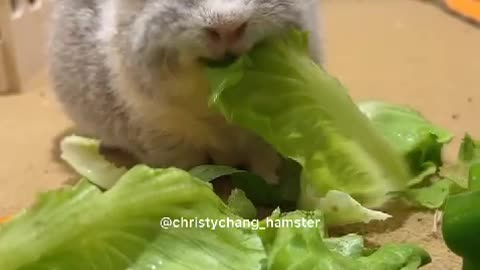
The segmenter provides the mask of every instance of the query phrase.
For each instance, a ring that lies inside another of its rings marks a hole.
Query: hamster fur
[[[228,54],[238,55],[246,52],[258,42],[267,37],[281,32],[293,26],[310,32],[312,57],[317,63],[322,63],[321,44],[317,19],[318,3],[314,0],[177,0],[173,1],[157,0],[56,0],[54,4],[52,33],[50,40],[50,73],[54,91],[59,102],[82,135],[99,138],[106,147],[119,148],[129,152],[144,164],[159,167],[173,166],[185,169],[211,162],[218,164],[234,166],[244,166],[272,182],[276,181],[276,171],[280,162],[278,154],[260,138],[225,121],[222,117],[207,107],[208,86],[199,62],[200,58],[219,59]]]

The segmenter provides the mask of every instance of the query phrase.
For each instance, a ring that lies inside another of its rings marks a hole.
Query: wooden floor
[[[460,137],[465,131],[480,138],[480,125],[478,120],[480,116],[480,31],[420,1],[408,0],[324,0],[323,9],[325,16],[324,29],[326,33],[327,68],[346,85],[356,99],[379,99],[411,105],[419,110],[436,123],[448,128]],[[0,163],[0,216],[14,212],[30,204],[37,192],[60,186],[76,178],[71,172],[58,161],[57,141],[69,129],[70,123],[51,95],[48,82],[44,76],[40,76],[31,82],[30,92],[21,95],[0,97],[0,157],[4,159]],[[426,269],[437,270],[460,270],[459,260],[448,252],[440,240],[431,234],[433,219],[431,213],[417,213],[412,215],[405,211],[398,211],[389,223],[369,227],[368,237],[376,242],[405,241],[418,243],[427,248],[433,257],[434,263]],[[450,157],[456,152],[457,141],[447,152]],[[388,225],[389,233],[384,233]]]

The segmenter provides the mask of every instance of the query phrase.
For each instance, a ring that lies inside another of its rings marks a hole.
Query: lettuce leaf
[[[439,167],[443,165],[442,156],[443,147],[453,139],[453,135],[448,131],[435,125],[426,119],[423,115],[409,107],[380,101],[366,101],[358,103],[360,109],[372,122],[377,130],[382,133],[385,137],[406,159],[414,175],[423,173],[424,171]]]
[[[42,195],[34,206],[0,227],[0,270],[43,270],[58,269],[83,270],[188,269],[262,269],[262,262],[267,258],[261,241],[254,231],[238,228],[186,227],[176,228],[163,223],[164,219],[175,220],[225,219],[240,220],[213,192],[210,185],[195,178],[186,172],[176,169],[153,169],[140,165],[133,168],[120,178],[117,184],[105,193],[84,180],[74,187],[68,187]]]
[[[283,35],[266,41],[228,67],[210,67],[207,72],[211,83],[212,92],[210,104],[223,114],[227,120],[250,130],[259,135],[276,149],[285,157],[297,161],[302,167],[299,207],[308,210],[314,208],[317,202],[331,190],[337,190],[346,193],[366,207],[373,208],[382,206],[389,198],[389,192],[405,189],[411,176],[403,159],[398,153],[360,110],[350,97],[344,87],[310,59],[308,47],[308,36],[302,32],[291,31]]]

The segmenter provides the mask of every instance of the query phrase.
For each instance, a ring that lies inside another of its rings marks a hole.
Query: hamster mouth
[[[224,57],[220,58],[216,58],[200,57],[199,60],[202,63],[210,67],[225,67],[230,65],[234,63],[239,57],[239,56],[232,54],[227,54]]]

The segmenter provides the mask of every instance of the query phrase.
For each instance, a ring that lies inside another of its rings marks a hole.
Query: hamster
[[[314,0],[57,0],[54,3],[52,30],[49,42],[50,66],[50,77],[55,95],[65,112],[82,135],[100,139],[105,147],[121,149],[131,154],[141,163],[157,167],[173,167],[189,169],[195,166],[210,163],[246,168],[273,183],[277,181],[277,170],[280,164],[280,157],[274,149],[260,138],[246,130],[225,121],[223,117],[208,107],[207,100],[209,89],[199,59],[219,60],[228,55],[240,55],[247,52],[257,43],[268,37],[282,32],[293,26],[310,33],[312,59],[318,63],[322,63],[322,50],[317,18],[318,3]]]

